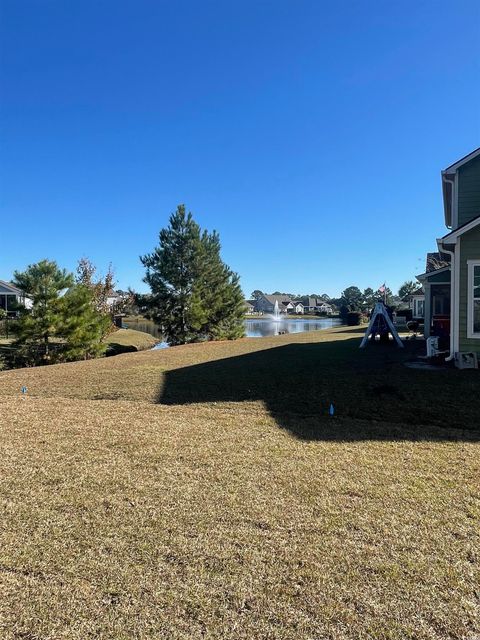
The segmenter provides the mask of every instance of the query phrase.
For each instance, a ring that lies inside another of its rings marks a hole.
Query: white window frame
[[[467,260],[468,270],[468,277],[467,284],[468,288],[467,297],[467,339],[480,339],[480,332],[474,332],[473,327],[474,300],[480,300],[480,298],[473,298],[474,282],[474,267],[480,267],[480,260]]]

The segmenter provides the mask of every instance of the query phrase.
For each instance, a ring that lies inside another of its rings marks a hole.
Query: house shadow
[[[301,440],[337,440],[344,441],[367,440],[480,440],[480,431],[476,425],[476,418],[480,413],[480,396],[471,393],[472,373],[478,377],[478,372],[439,371],[415,371],[404,366],[404,362],[413,358],[419,346],[412,344],[402,351],[392,345],[370,345],[366,350],[358,350],[359,336],[334,342],[294,343],[255,352],[166,371],[155,402],[165,405],[185,405],[203,403],[262,401],[279,426]],[[333,417],[328,414],[332,403],[335,413]],[[470,394],[468,404],[461,400]]]

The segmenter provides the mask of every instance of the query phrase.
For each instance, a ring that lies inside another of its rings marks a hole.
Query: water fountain
[[[279,309],[278,300],[275,300],[273,314],[272,318],[274,322],[280,322],[281,318],[280,317],[280,313]]]

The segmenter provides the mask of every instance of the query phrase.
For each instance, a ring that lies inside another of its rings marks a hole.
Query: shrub
[[[349,326],[356,326],[361,324],[362,320],[362,313],[358,311],[349,311],[347,314],[346,319],[348,327]]]

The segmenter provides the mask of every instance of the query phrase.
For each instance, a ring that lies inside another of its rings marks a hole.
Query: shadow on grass
[[[421,439],[442,440],[449,439],[480,440],[477,419],[480,414],[480,395],[477,391],[480,381],[477,371],[458,371],[454,370],[420,371],[409,369],[402,364],[421,348],[420,344],[407,344],[404,351],[390,345],[372,345],[362,351],[358,349],[359,337],[334,342],[290,344],[235,357],[212,361],[167,371],[156,402],[169,405],[182,405],[198,403],[263,401],[277,424],[299,438],[307,440]],[[335,418],[329,417],[330,402],[335,406]]]

